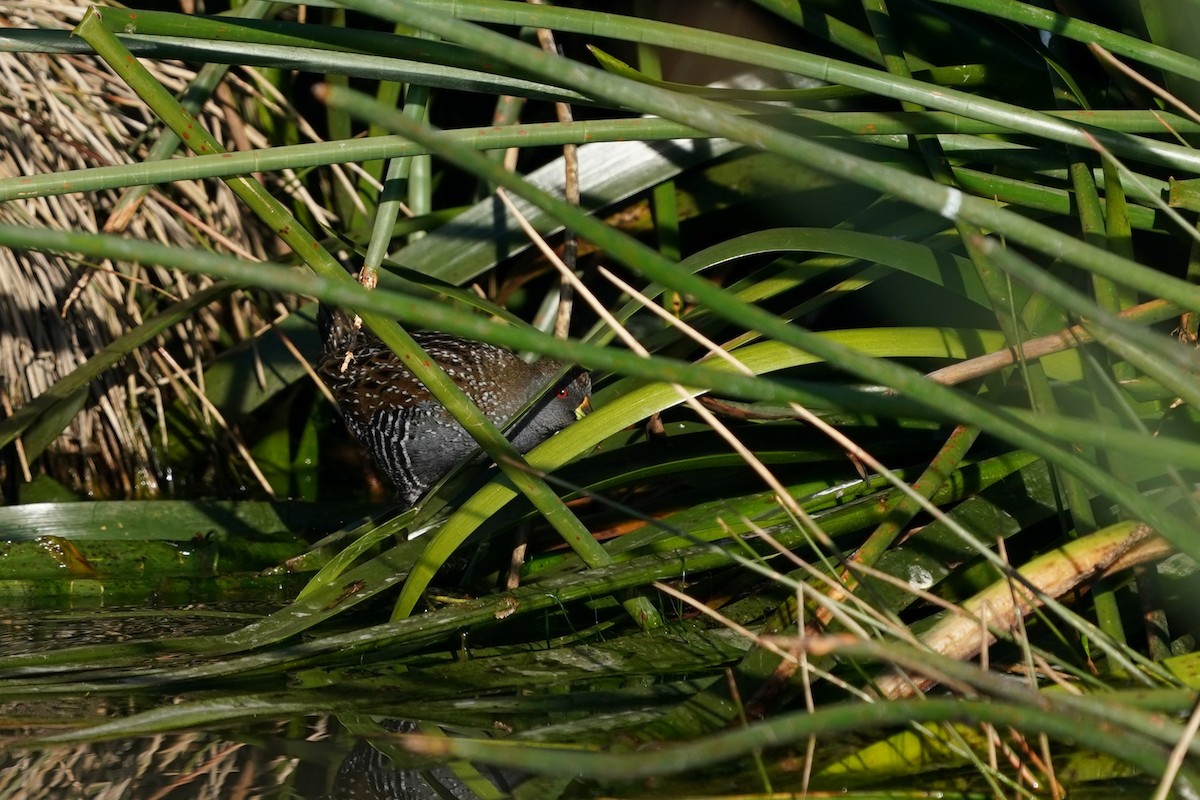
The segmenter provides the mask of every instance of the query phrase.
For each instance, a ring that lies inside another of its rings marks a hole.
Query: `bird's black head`
[[[588,408],[591,389],[590,374],[580,371],[568,375],[535,405],[513,429],[509,437],[518,451],[526,452],[547,439],[555,433],[578,420]]]

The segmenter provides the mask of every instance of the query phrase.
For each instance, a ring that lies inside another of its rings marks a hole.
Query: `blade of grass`
[[[578,548],[582,558],[598,567],[610,563],[607,555],[544,481],[519,466],[525,463],[520,454],[468,397],[395,321],[362,309],[363,319],[437,399],[473,437],[572,548]],[[75,31],[92,45],[98,53],[194,151],[220,153],[222,147],[188,115],[152,75],[142,67],[101,22],[101,13],[93,6]],[[230,188],[300,256],[315,271],[328,279],[352,281],[331,255],[257,181],[239,178],[229,181]],[[661,623],[655,609],[643,597],[625,601],[628,609],[639,625],[654,627]]]
[[[737,302],[719,288],[683,271],[643,245],[612,231],[602,223],[534,189],[472,152],[447,141],[431,130],[410,125],[396,113],[377,108],[369,98],[330,87],[326,101],[381,122],[390,129],[438,148],[445,157],[542,207],[649,278],[678,291],[687,292],[729,320],[814,353],[867,380],[890,386],[905,395],[954,415],[958,420],[985,428],[1068,469],[1158,529],[1183,551],[1200,557],[1200,544],[1190,533],[1191,525],[1075,454],[1068,447],[1048,441],[1002,411],[925,381],[922,377],[900,365],[870,358],[838,346],[760,309]],[[436,18],[406,6],[403,11],[393,8],[388,13],[457,40],[467,41],[527,65],[552,63],[560,70],[559,59],[547,57],[539,50],[454,20]],[[895,175],[883,182],[894,193],[926,202],[935,197],[955,202],[941,210],[952,219],[975,201],[956,190],[930,185],[931,194],[910,191],[919,178]],[[592,71],[578,80],[639,104],[645,101],[625,89],[634,86],[636,93],[656,93],[660,90]],[[843,164],[856,180],[868,182],[888,171],[851,158]],[[1090,253],[1099,253],[1091,263],[1092,269],[1107,255],[1144,274],[1155,274],[1155,285],[1167,277],[1081,244]],[[977,222],[984,223],[1000,211],[983,202],[987,209]],[[690,105],[704,101],[671,97],[667,102]],[[808,162],[812,153],[802,148],[793,154]],[[999,226],[1010,232],[1014,227],[1006,215]],[[706,108],[704,118],[715,123],[717,114]],[[1055,234],[1052,239],[1065,245],[1057,249],[1067,251],[1064,238]],[[842,162],[843,154],[829,155],[831,161]],[[584,69],[576,65],[570,69],[577,74]],[[354,0],[355,5],[371,5],[363,0]],[[1173,294],[1183,293],[1178,281]],[[835,169],[828,161],[820,168]],[[1187,294],[1198,291],[1189,285]]]

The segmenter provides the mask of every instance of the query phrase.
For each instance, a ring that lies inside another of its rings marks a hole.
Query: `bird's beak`
[[[590,396],[585,396],[583,400],[575,410],[575,416],[577,420],[582,420],[584,416],[588,414],[591,410]]]

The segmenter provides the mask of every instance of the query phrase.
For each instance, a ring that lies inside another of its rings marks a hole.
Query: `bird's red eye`
[[[556,393],[556,397],[561,400],[567,398],[569,393],[567,386],[559,389]]]

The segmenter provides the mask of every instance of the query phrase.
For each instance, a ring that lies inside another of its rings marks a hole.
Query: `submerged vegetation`
[[[50,13],[0,2],[5,145],[0,190],[0,601],[6,606],[0,692],[7,718],[0,797],[55,797],[77,784],[138,797],[437,796],[476,797],[914,795],[957,797],[1200,796],[1198,502],[1197,203],[1200,57],[1183,31],[1200,22],[1196,4],[1106,2],[1080,11],[1004,0],[855,0],[543,5],[505,0],[335,0],[314,5],[248,0],[213,16],[108,7]],[[397,509],[309,367],[317,357],[316,302],[349,309],[397,353],[492,457],[455,470],[412,509]],[[415,345],[410,329],[434,329],[584,366],[591,373],[594,411],[521,458]]]

